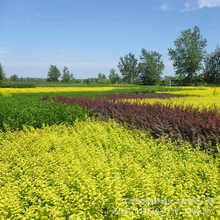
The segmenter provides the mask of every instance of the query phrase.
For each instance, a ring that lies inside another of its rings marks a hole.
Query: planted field
[[[187,107],[185,108],[176,106],[162,105],[159,103],[153,104],[145,104],[141,105],[128,103],[116,102],[108,101],[110,100],[101,99],[79,98],[73,98],[58,96],[53,98],[54,102],[69,104],[67,105],[76,104],[85,109],[90,113],[100,116],[105,120],[111,118],[122,124],[126,123],[129,128],[140,129],[151,133],[155,137],[165,137],[170,138],[173,140],[184,140],[190,142],[194,147],[198,146],[203,149],[208,149],[217,153],[217,149],[216,147],[220,140],[220,114],[217,109],[206,109],[200,110],[197,108]]]
[[[53,95],[58,93],[60,94],[64,94],[64,93],[72,95],[99,94],[107,94],[112,93],[116,94],[125,93],[148,93],[160,91],[160,92],[173,91],[184,90],[186,89],[178,88],[173,88],[157,86],[127,86],[129,85],[121,86],[113,86],[115,85],[109,86],[103,86],[101,87],[96,85],[92,86],[77,86],[67,87],[60,85],[62,86],[56,87],[47,87],[25,88],[0,88],[0,95],[5,96],[9,96],[13,94],[51,94]],[[190,88],[190,90],[194,89],[196,88]]]
[[[200,103],[202,99],[205,107],[210,107],[207,100],[217,99],[220,89],[208,88],[187,88],[143,87],[116,88],[108,87],[93,87],[41,88],[0,90],[4,96],[0,96],[0,218],[5,219],[174,219],[217,219],[219,215],[220,189],[220,165],[219,161],[220,121],[220,115],[218,106],[207,108],[197,108],[196,99]],[[167,104],[179,100],[185,101],[189,99],[193,100],[194,106]]]
[[[177,106],[175,105],[181,106],[188,107],[186,106],[191,106],[202,109],[207,108],[220,108],[220,87],[215,88],[213,87],[202,87],[200,88],[192,87],[191,86],[192,90],[168,91],[170,95],[182,96],[184,97],[174,97],[171,99],[161,100],[163,99],[157,99],[157,97],[154,98],[156,99],[151,99],[145,98],[139,99],[131,97],[126,97],[119,101],[131,103],[144,104],[148,103],[151,104],[156,103],[160,103],[164,105],[168,105]]]
[[[114,122],[85,121],[76,123],[73,127],[61,125],[36,129],[25,129],[25,131],[0,133],[1,146],[0,157],[0,188],[0,215],[6,218],[32,218],[41,219],[46,216],[50,219],[57,219],[62,218],[71,219],[122,219],[142,218],[149,219],[155,219],[160,217],[177,219],[181,219],[187,216],[182,210],[193,208],[197,217],[217,216],[218,208],[217,204],[218,200],[219,168],[217,162],[210,156],[202,152],[190,150],[190,146],[186,144],[178,148],[173,144],[162,141],[157,142],[151,137],[137,130],[132,131],[118,125]],[[157,198],[162,201],[152,201]],[[164,213],[160,212],[160,209],[164,209]]]
[[[16,97],[11,97],[7,98],[7,97],[0,98],[0,130],[13,130],[22,129],[24,125],[28,126],[32,126],[36,128],[40,128],[44,125],[50,125],[66,123],[73,124],[75,120],[86,120],[86,111],[78,106],[65,106],[61,104],[55,104],[52,102],[43,102],[39,100],[34,100],[31,98],[25,96],[20,98]]]

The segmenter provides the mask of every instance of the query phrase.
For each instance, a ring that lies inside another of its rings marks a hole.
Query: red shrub
[[[180,138],[190,142],[194,147],[198,142],[202,149],[207,148],[216,152],[217,152],[216,145],[220,140],[220,115],[216,109],[210,110],[206,109],[201,111],[201,110],[190,107],[184,108],[177,106],[172,107],[163,105],[158,103],[154,104],[146,104],[142,105],[126,103],[116,103],[101,99],[94,100],[86,98],[71,98],[58,96],[60,97],[53,97],[54,101],[69,104],[78,104],[82,107],[85,107],[89,113],[93,113],[101,115],[104,120],[111,118],[115,119],[118,123],[126,123],[131,128],[140,129],[145,131],[149,131],[155,137],[167,136],[173,140]]]

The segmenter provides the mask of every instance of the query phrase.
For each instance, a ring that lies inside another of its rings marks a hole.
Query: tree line
[[[113,67],[109,73],[107,78],[105,74],[99,73],[97,78],[89,78],[82,80],[75,79],[73,75],[66,66],[61,73],[55,64],[50,66],[47,76],[47,81],[52,82],[56,82],[60,80],[63,82],[73,82],[96,83],[122,83],[122,82],[134,84],[153,85],[172,80],[173,81],[178,84],[195,84],[200,82],[203,83],[214,83],[212,84],[220,83],[220,49],[218,45],[213,53],[207,54],[205,49],[207,45],[207,40],[201,36],[199,26],[193,26],[195,28],[182,31],[179,37],[174,42],[174,48],[169,48],[168,53],[173,65],[175,72],[175,77],[165,76],[162,81],[162,74],[165,67],[160,53],[156,51],[147,51],[144,47],[141,51],[141,55],[137,58],[134,53],[129,53],[125,56],[121,57],[117,66],[119,70],[120,76]],[[0,81],[6,78],[2,67],[0,63]],[[15,74],[10,77],[11,82],[19,79]]]
[[[109,74],[108,79],[105,74],[101,73],[98,74],[98,77],[93,78],[89,78],[81,80],[77,80],[65,65],[61,74],[60,70],[54,65],[51,65],[48,72],[47,77],[47,81],[51,82],[55,82],[59,81],[60,76],[61,78],[61,82],[71,82],[94,83],[118,83],[120,82],[120,78],[119,76],[114,69],[111,69]]]
[[[60,77],[61,77],[61,82],[66,82],[85,83],[90,84],[95,83],[113,83],[113,84],[122,82],[120,77],[113,68],[111,69],[109,74],[107,78],[106,75],[102,73],[98,73],[98,76],[93,78],[88,78],[80,80],[75,78],[72,73],[71,73],[67,67],[64,67],[62,74],[59,69],[54,65],[51,65],[48,72],[47,77],[47,81],[52,82],[58,82]]]
[[[207,45],[207,40],[201,36],[199,27],[195,26],[193,29],[189,29],[182,31],[180,35],[174,42],[174,48],[169,48],[168,53],[173,65],[175,72],[175,77],[164,77],[163,81],[170,80],[172,79],[175,83],[180,84],[187,84],[208,83],[220,83],[220,49],[218,45],[215,50],[215,51],[208,55],[205,49]],[[162,74],[165,66],[162,60],[162,56],[159,52],[155,51],[148,51],[142,48],[141,55],[138,60],[134,54],[130,53],[124,57],[120,57],[118,68],[121,74],[122,74],[123,80],[129,83],[138,83],[146,85],[152,85],[156,84],[161,83],[162,79]]]

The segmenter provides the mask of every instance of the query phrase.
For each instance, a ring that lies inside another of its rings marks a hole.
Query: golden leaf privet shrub
[[[105,122],[91,121],[78,122],[71,126],[60,125],[38,129],[30,128],[15,132],[0,133],[0,218],[5,219],[161,219],[206,218],[211,216],[217,219],[219,204],[219,160],[186,145],[177,147],[172,143],[166,143],[162,140],[156,141],[149,136],[138,131],[132,131],[118,125],[114,121]]]

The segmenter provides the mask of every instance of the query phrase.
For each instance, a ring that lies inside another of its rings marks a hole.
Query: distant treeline
[[[156,51],[147,51],[144,47],[141,51],[141,54],[138,59],[133,53],[129,53],[120,59],[117,66],[120,73],[117,73],[113,67],[108,74],[99,73],[97,77],[84,79],[76,79],[66,66],[63,68],[62,72],[58,69],[56,65],[51,65],[47,75],[47,79],[33,78],[20,78],[14,74],[7,80],[14,82],[37,82],[35,83],[44,82],[61,82],[66,83],[70,82],[75,83],[98,84],[113,84],[124,83],[148,85],[193,85],[216,84],[220,83],[220,49],[218,45],[214,52],[208,55],[205,49],[207,45],[207,40],[201,36],[199,27],[195,26],[193,29],[189,29],[182,31],[179,37],[174,42],[175,49],[169,48],[168,53],[171,61],[172,61],[175,72],[175,77],[167,76],[162,77],[162,74],[165,67],[160,53]],[[6,78],[2,67],[0,64],[0,82]]]

